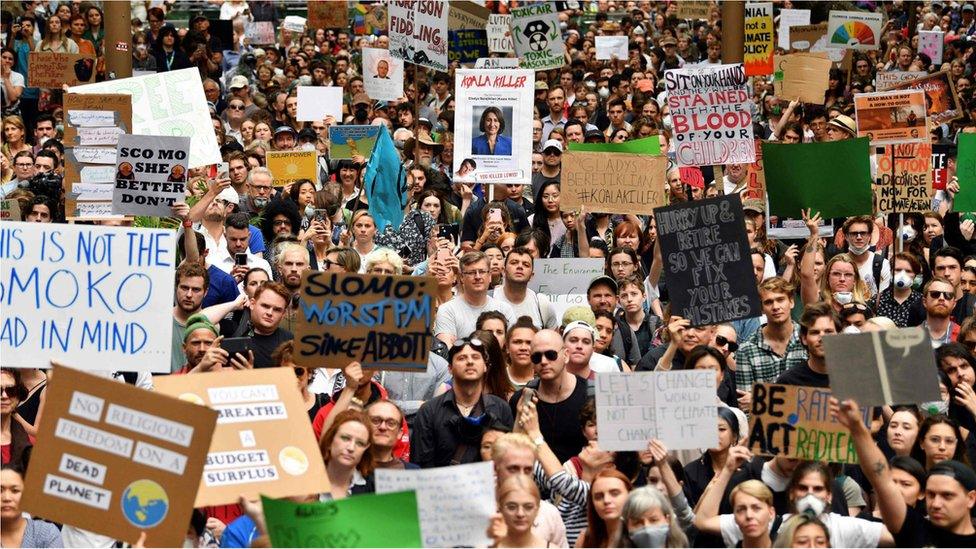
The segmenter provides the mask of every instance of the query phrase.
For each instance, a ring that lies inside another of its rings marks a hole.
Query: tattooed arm
[[[846,400],[841,403],[832,397],[830,401],[831,414],[839,422],[850,430],[861,468],[875,490],[884,524],[892,534],[900,532],[906,518],[907,506],[900,491],[894,482],[886,458],[871,436],[870,432],[863,422],[859,406],[852,400]]]

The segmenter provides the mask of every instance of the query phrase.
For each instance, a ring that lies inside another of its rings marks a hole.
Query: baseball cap
[[[420,126],[426,126],[430,131],[433,127],[433,126],[431,122],[428,118],[424,117],[420,117],[422,118],[418,118],[417,123]]]
[[[370,105],[372,102],[366,93],[359,93],[354,96],[352,101],[352,105],[363,104]]]
[[[559,140],[554,139],[550,139],[545,141],[542,149],[544,151],[550,148],[555,148],[560,151],[560,153],[564,150],[562,144]]]
[[[285,133],[289,133],[297,137],[297,134],[293,128],[286,125],[277,127],[274,133],[275,137],[281,134]]]
[[[761,214],[765,214],[765,205],[763,201],[759,199],[750,198],[752,199],[745,199],[743,202],[743,211],[753,211]]]
[[[976,473],[968,466],[956,460],[945,460],[936,463],[929,471],[928,476],[940,475],[950,477],[956,480],[968,491],[976,490]]]
[[[541,81],[535,81],[535,90],[548,90],[549,88],[547,82],[539,80]]]
[[[965,12],[966,11],[976,11],[976,7],[975,7],[971,4],[964,4],[961,9],[961,11]]]
[[[676,39],[668,35],[665,35],[660,41],[660,46],[671,45],[677,45],[677,43]]]
[[[233,76],[229,86],[230,90],[237,89],[249,86],[249,81],[245,76],[241,75]]]
[[[595,286],[599,284],[606,284],[610,286],[614,294],[618,294],[618,286],[615,280],[611,277],[607,275],[600,275],[591,280],[589,284],[587,290],[587,294]]]
[[[584,140],[588,142],[592,139],[593,140],[601,143],[605,142],[605,137],[603,133],[597,129],[591,129],[586,132]]]
[[[829,121],[828,126],[832,126],[846,132],[852,136],[857,136],[855,121],[848,116],[840,114]]]
[[[567,308],[563,315],[561,324],[564,328],[575,322],[582,322],[586,323],[592,327],[596,322],[596,317],[592,310],[587,306],[578,305]]]
[[[592,325],[582,320],[578,320],[567,323],[563,330],[563,338],[565,339],[569,333],[573,330],[580,328],[587,330],[591,335],[592,339],[596,339],[597,335]]]
[[[239,205],[240,198],[238,192],[232,187],[227,187],[218,194],[216,198],[231,203],[235,205]]]

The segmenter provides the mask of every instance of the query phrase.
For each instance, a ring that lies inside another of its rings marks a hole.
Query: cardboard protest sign
[[[342,110],[343,96],[343,88],[338,86],[297,86],[297,93],[298,107],[297,116],[298,121],[321,121],[331,115],[338,124],[343,120]]]
[[[671,70],[665,71],[665,80],[675,137],[676,158],[678,166],[698,166],[734,163],[749,163],[755,160],[753,129],[745,72],[742,64],[730,64]]]
[[[872,145],[893,143],[916,142],[928,139],[925,93],[920,90],[904,90],[873,93],[855,94],[854,99],[856,123],[859,137],[868,137]]]
[[[52,521],[71,525],[133,544],[146,532],[145,547],[178,547],[183,543],[207,449],[217,416],[216,412],[160,394],[68,368],[58,367],[47,387],[44,421],[40,425],[22,500],[23,510]]]
[[[598,433],[598,443],[601,450],[612,451],[644,451],[651,439],[661,440],[670,450],[709,448],[718,445],[716,374],[713,370],[696,369],[681,371],[624,373],[597,373],[596,378],[596,403],[597,421],[600,426]]]
[[[471,69],[457,69],[456,74],[455,96],[456,100],[455,123],[454,179],[458,181],[474,181],[492,184],[531,183],[532,128],[518,122],[531,116],[533,111],[534,75],[532,71],[520,69],[481,70]]]
[[[161,311],[169,311],[173,304],[176,233],[167,229],[140,229],[120,227],[9,222],[3,230],[4,245],[0,251],[0,279],[4,288],[4,307],[0,320],[0,351],[5,367],[28,368],[48,368],[50,359],[94,370],[169,372],[172,322],[160,322]]]
[[[330,547],[365,548],[382,547],[423,547],[420,530],[417,499],[413,490],[386,494],[368,494],[326,502],[295,503],[285,499],[273,499],[262,495],[263,511],[272,547],[290,547],[307,548]],[[382,527],[378,527],[377,517],[382,517]]]
[[[561,207],[568,211],[585,206],[587,212],[594,213],[604,212],[617,213],[650,214],[657,207],[667,203],[664,187],[668,160],[666,156],[649,156],[638,154],[569,151],[563,155],[561,181]]]
[[[824,218],[842,217],[872,214],[872,180],[868,138],[859,138],[831,142],[787,144],[762,142],[762,152],[770,210],[767,215],[784,216],[798,219],[802,217],[801,209],[811,208],[815,212],[819,211]]]
[[[96,60],[94,55],[35,51],[28,54],[28,83],[29,87],[52,88],[61,89],[62,84],[72,86],[92,82],[96,72],[95,68]]]
[[[564,312],[570,307],[578,305],[587,305],[587,299],[586,295],[589,282],[605,272],[605,264],[603,260],[587,258],[574,258],[570,259],[556,258],[543,258],[534,260],[533,276],[528,283],[529,289],[547,296],[552,304],[557,318],[561,319]]]
[[[231,371],[160,377],[154,380],[155,389],[160,393],[215,410],[219,414],[204,466],[194,507],[236,503],[242,494],[255,499],[260,493],[274,498],[327,492],[330,487],[316,438],[309,423],[305,405],[295,383],[295,375],[291,368],[266,368],[244,371]]]
[[[757,156],[756,161],[746,166],[745,188],[740,194],[742,201],[744,207],[750,205],[759,205],[765,212],[766,194],[765,172],[762,160],[762,156],[761,141],[757,140],[756,144]]]
[[[897,213],[924,212],[930,210],[932,197],[931,143],[902,143],[876,148],[877,174],[873,193],[875,200],[875,211],[879,213]]]
[[[938,377],[938,369],[927,332],[924,327],[915,327],[856,334],[842,334],[825,336],[823,340],[832,393],[839,399],[855,399],[860,406],[905,405],[936,401],[941,400]]]
[[[784,8],[779,11],[778,47],[786,50],[790,50],[791,38],[791,27],[794,25],[810,25],[810,9],[792,9]]]
[[[950,145],[940,144],[931,145],[932,151],[931,157],[932,173],[932,190],[944,190],[949,179],[948,168],[948,161],[950,154],[954,152]]]
[[[627,59],[628,53],[628,36],[595,36],[596,60],[609,60],[614,59],[622,60]]]
[[[19,203],[16,199],[5,199],[0,201],[0,221],[21,221],[21,211]]]
[[[276,187],[281,187],[302,179],[317,180],[317,150],[310,151],[268,151],[266,156],[268,169],[272,172],[273,177],[272,184]]]
[[[832,63],[825,55],[813,53],[796,53],[778,57],[779,67],[783,73],[782,88],[776,93],[784,98],[797,99],[802,102],[822,105],[829,85],[829,73]]]
[[[131,95],[132,124],[130,134],[191,137],[189,168],[195,168],[221,162],[221,156],[198,69],[194,67],[144,76],[102,82],[71,88],[71,93],[92,94],[115,93]]]
[[[831,11],[829,15],[828,24],[829,48],[850,48],[858,50],[878,50],[881,43],[881,30],[883,23],[883,13],[844,11]]]
[[[699,19],[708,20],[710,15],[711,7],[711,2],[707,0],[685,0],[680,2],[676,2],[677,6],[677,17],[680,19]]]
[[[657,222],[658,238],[667,267],[664,274],[671,299],[672,313],[689,320],[692,326],[706,325],[759,316],[761,312],[760,301],[756,287],[740,196],[735,194],[655,209],[654,215]]]
[[[790,40],[788,50],[790,52],[811,52],[816,45],[822,43],[826,46],[827,26],[826,22],[825,23],[813,24],[795,25],[790,28]]]
[[[514,53],[514,43],[511,31],[511,24],[512,18],[511,14],[490,14],[486,29],[489,51],[491,53]]]
[[[119,136],[132,129],[132,96],[124,94],[86,94],[66,93],[64,97],[65,120],[64,139],[65,150],[64,165],[65,213],[69,220],[90,219],[103,216],[92,216],[92,208],[104,208],[108,215],[103,217],[117,217],[112,214],[112,196],[115,184],[116,147]],[[94,184],[104,188],[92,194]],[[75,188],[82,184],[87,185],[87,189]]]
[[[815,461],[857,464],[858,459],[849,430],[831,418],[828,408],[828,401],[831,396],[831,389],[799,386],[756,383],[753,387],[748,448],[756,455],[779,456]],[[871,409],[862,407],[861,411],[865,424],[870,424]]]
[[[371,275],[352,273],[307,272],[303,277],[300,295],[300,316],[296,321],[294,361],[297,365],[310,368],[341,368],[353,361],[359,361],[364,368],[387,370],[426,371],[431,337],[431,327],[436,311],[435,300],[436,284],[432,278],[403,276]]]
[[[925,103],[929,121],[933,124],[943,124],[964,116],[954,83],[947,72],[939,71],[929,76],[901,83],[892,87],[891,90],[900,90],[919,89],[925,91]]]
[[[365,125],[341,126],[333,125],[329,127],[330,151],[330,158],[334,160],[345,159],[351,159],[356,156],[361,156],[368,159],[371,154],[380,130],[379,126]]]
[[[773,70],[774,40],[773,11],[772,3],[750,3],[745,6],[744,64],[746,76],[764,75],[771,74]]]
[[[927,76],[927,73],[923,71],[878,71],[875,78],[878,91],[887,91],[900,84],[906,82],[911,82]]]
[[[363,81],[365,90],[370,99],[388,101],[394,101],[404,97],[403,84],[403,77],[404,65],[403,61],[390,55],[389,50],[378,48],[362,48],[364,76]]]
[[[928,55],[932,63],[937,66],[942,64],[943,60],[944,36],[944,32],[940,30],[918,30],[918,47],[919,53]]]
[[[392,56],[405,62],[409,62],[436,70],[446,71],[448,62],[448,3],[437,0],[394,0],[388,3],[390,50]]]
[[[456,61],[467,66],[475,62],[478,58],[487,57],[489,53],[486,27],[490,10],[474,2],[468,1],[451,1],[449,5],[448,35],[449,39],[448,57],[450,62]]]
[[[564,56],[565,46],[561,35],[555,6],[550,2],[543,2],[512,9],[511,33],[513,40],[516,54],[520,59],[520,67],[538,71],[562,67],[565,61]]]
[[[660,140],[659,136],[651,136],[649,137],[631,140],[620,143],[584,143],[568,142],[567,145],[569,151],[592,152],[625,153],[653,155],[660,155]]]
[[[960,133],[958,137],[958,152],[956,166],[956,174],[960,189],[954,198],[953,209],[960,212],[976,212],[976,134]]]
[[[301,34],[305,32],[307,23],[307,18],[302,17],[295,15],[289,15],[284,18],[281,26],[283,29],[293,33]]]
[[[171,215],[171,205],[185,202],[190,138],[134,135],[124,135],[118,140],[117,160],[113,198],[113,212],[123,215],[139,215],[165,217]]]
[[[249,40],[251,44],[258,45],[269,45],[275,43],[275,30],[272,21],[256,21],[254,22],[249,22],[245,24],[245,37]]]
[[[345,29],[349,23],[349,9],[347,0],[311,0],[307,2],[307,11],[308,15],[307,22],[309,26],[313,28],[336,29]]]
[[[489,518],[496,512],[494,471],[491,461],[419,470],[376,469],[375,474],[376,494],[385,494],[415,490],[423,547],[481,547],[490,543],[485,533]]]

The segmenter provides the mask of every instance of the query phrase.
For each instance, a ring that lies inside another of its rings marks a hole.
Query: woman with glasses
[[[920,426],[916,443],[910,455],[921,463],[927,471],[940,461],[952,459],[968,464],[965,439],[957,422],[944,415],[940,414],[925,419]]]
[[[843,305],[852,302],[866,303],[870,297],[869,290],[860,276],[857,263],[849,253],[838,254],[827,262],[821,275],[817,278],[814,267],[816,252],[822,248],[819,233],[819,212],[812,217],[804,210],[804,219],[810,232],[805,252],[801,261],[800,273],[801,287],[801,296],[805,305],[823,301],[829,303],[837,313]]]
[[[547,542],[533,533],[533,525],[539,513],[541,503],[540,492],[534,480],[527,475],[518,474],[507,477],[499,486],[496,494],[498,513],[491,517],[487,533],[494,541],[490,547],[503,548],[513,547],[544,548],[549,546]]]

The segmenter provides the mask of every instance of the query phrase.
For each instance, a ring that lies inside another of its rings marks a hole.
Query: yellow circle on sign
[[[298,171],[298,167],[296,164],[292,163],[287,165],[286,170],[287,174],[292,175],[297,173]]]

